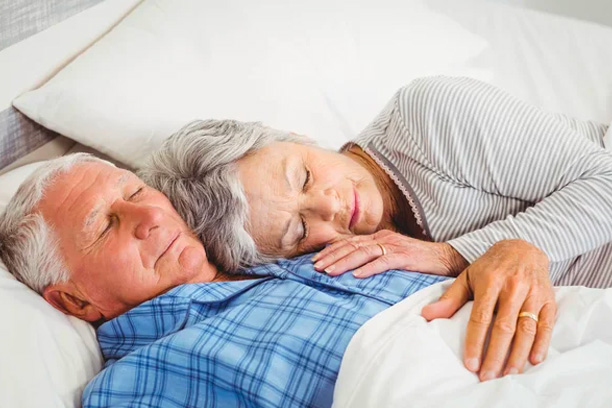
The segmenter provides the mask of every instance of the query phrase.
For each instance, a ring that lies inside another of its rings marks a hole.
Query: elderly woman
[[[466,339],[464,363],[483,380],[521,371],[528,358],[534,365],[545,358],[556,312],[551,283],[602,287],[611,285],[612,231],[612,156],[601,147],[606,127],[547,113],[521,102],[499,90],[473,79],[436,77],[417,80],[399,91],[374,121],[357,138],[337,152],[320,149],[303,136],[268,128],[260,124],[210,120],[191,123],[169,139],[140,175],[170,197],[179,212],[207,245],[212,259],[226,270],[275,259],[324,249],[313,257],[316,269],[334,275],[353,269],[356,276],[365,277],[393,268],[458,277],[440,301],[423,309],[425,318],[449,317],[471,297],[475,299]],[[489,324],[495,321],[487,352],[483,351]]]

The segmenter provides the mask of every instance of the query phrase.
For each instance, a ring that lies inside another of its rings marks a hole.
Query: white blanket
[[[538,366],[528,365],[523,374],[509,376],[483,383],[463,366],[462,355],[466,326],[472,306],[471,302],[450,319],[439,319],[428,323],[420,315],[421,308],[426,304],[436,300],[450,283],[444,282],[421,291],[371,319],[354,335],[344,356],[334,395],[334,408],[385,407],[439,407],[443,406],[464,407],[612,407],[612,289],[601,290],[578,287],[556,288],[558,316],[547,360]]]

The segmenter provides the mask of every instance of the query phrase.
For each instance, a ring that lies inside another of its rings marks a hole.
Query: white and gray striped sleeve
[[[575,126],[571,126],[556,115],[548,113],[515,98],[497,88],[473,79],[463,78],[434,77],[417,80],[401,90],[398,96],[398,108],[407,129],[407,136],[421,151],[424,164],[444,178],[465,188],[474,188],[486,193],[511,197],[534,204],[524,211],[493,222],[480,229],[447,241],[471,263],[493,244],[502,239],[520,238],[529,241],[544,251],[552,262],[562,261],[579,255],[612,241],[612,154],[578,133]]]

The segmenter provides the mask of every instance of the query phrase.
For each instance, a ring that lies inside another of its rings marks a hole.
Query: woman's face
[[[370,234],[377,230],[383,217],[383,199],[374,179],[368,170],[347,155],[315,147],[287,142],[275,142],[238,161],[238,174],[248,199],[250,211],[248,229],[260,250],[267,254],[288,257],[320,249],[326,244],[348,235]]]

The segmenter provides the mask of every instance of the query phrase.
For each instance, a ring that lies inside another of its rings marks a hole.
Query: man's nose
[[[154,206],[125,202],[120,210],[123,214],[124,221],[128,223],[133,230],[134,235],[137,239],[144,240],[148,239],[152,231],[159,226],[163,215],[162,210]]]
[[[340,201],[337,192],[331,189],[324,191],[312,192],[312,193],[307,202],[307,210],[313,215],[319,217],[324,221],[333,221],[337,213],[340,211],[341,207]]]

